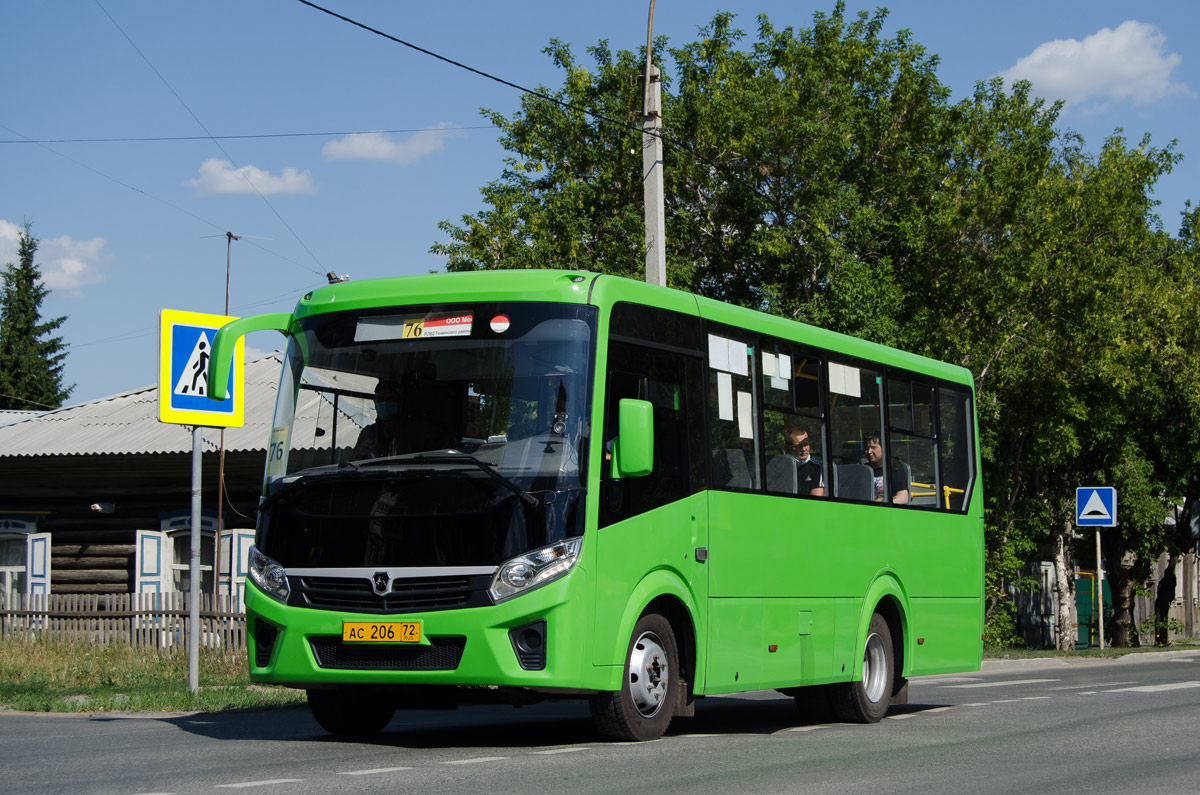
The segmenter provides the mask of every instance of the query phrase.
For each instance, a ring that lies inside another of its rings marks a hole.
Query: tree
[[[18,239],[19,262],[6,264],[0,285],[0,409],[33,410],[58,408],[70,395],[74,385],[63,387],[62,376],[66,352],[61,336],[51,336],[66,320],[65,316],[46,321],[41,320],[40,307],[49,290],[42,284],[41,273],[34,260],[39,240],[31,234],[31,225],[27,222]]]
[[[1178,239],[1164,233],[1154,212],[1153,185],[1180,159],[1172,144],[1163,149],[1111,136],[1098,156],[1086,152],[1082,139],[1055,129],[1061,106],[1031,96],[1029,83],[980,82],[971,98],[952,105],[936,76],[937,60],[903,31],[883,39],[884,10],[847,19],[841,2],[806,29],[776,28],[759,16],[757,39],[747,46],[729,14],[717,14],[695,42],[667,50],[673,66],[663,66],[668,282],[673,286],[962,364],[975,374],[986,502],[987,598],[990,620],[1003,625],[1008,591],[1039,547],[1054,552],[1064,628],[1074,623],[1074,488],[1086,484],[1119,486],[1122,524],[1104,537],[1117,597],[1117,640],[1127,640],[1132,617],[1124,607],[1151,560],[1172,543],[1162,521],[1173,504],[1196,505],[1200,417],[1195,388],[1200,349],[1196,327],[1200,213],[1189,210]],[[612,52],[604,41],[590,49],[594,70],[579,66],[567,45],[554,40],[546,50],[564,74],[562,89],[524,98],[514,117],[484,112],[502,131],[501,143],[511,153],[501,177],[482,188],[486,210],[440,226],[449,239],[431,249],[448,257],[448,270],[541,267],[579,268],[641,278],[643,247],[638,75],[645,53]]]

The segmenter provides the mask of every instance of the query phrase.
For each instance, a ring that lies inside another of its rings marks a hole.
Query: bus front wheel
[[[890,628],[881,614],[875,612],[871,619],[863,649],[861,679],[853,682],[830,685],[830,703],[837,718],[848,722],[875,723],[881,720],[887,712],[892,693],[894,674],[894,653]]]
[[[395,710],[391,705],[363,693],[357,693],[351,690],[307,690],[307,697],[311,712],[319,725],[331,734],[346,736],[370,736],[379,732],[391,721]]]
[[[647,613],[635,624],[627,650],[621,691],[595,694],[589,703],[597,731],[608,740],[643,741],[656,739],[664,733],[674,714],[674,701],[679,679],[677,646],[670,623],[660,613]]]

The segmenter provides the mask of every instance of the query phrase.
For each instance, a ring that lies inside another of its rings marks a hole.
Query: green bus
[[[910,676],[976,670],[982,654],[983,528],[971,373],[962,368],[672,289],[580,271],[520,270],[399,277],[329,285],[303,296],[292,313],[244,317],[221,328],[214,341],[211,373],[227,372],[234,342],[247,332],[275,328],[287,337],[245,599],[251,680],[305,689],[316,721],[333,734],[371,734],[386,726],[398,708],[436,708],[486,700],[523,704],[547,698],[587,698],[599,733],[610,739],[653,740],[705,695],[773,688],[846,721],[875,722],[906,697]],[[220,400],[228,387],[213,380],[208,394]]]

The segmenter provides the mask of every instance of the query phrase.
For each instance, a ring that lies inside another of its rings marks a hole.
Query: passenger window
[[[764,337],[760,359],[763,406],[766,491],[770,493],[824,497],[827,493],[826,435],[822,412],[821,366],[818,359],[779,341]]]
[[[828,366],[828,400],[831,429],[830,450],[833,462],[830,472],[830,482],[834,496],[843,499],[867,502],[891,502],[907,499],[908,485],[903,468],[890,463],[885,435],[880,433],[884,425],[882,376],[878,370],[847,363],[830,362]]]
[[[934,386],[899,377],[889,377],[887,385],[889,432],[889,463],[903,472],[904,478],[908,483],[909,505],[935,507],[939,505],[939,485],[936,462]]]
[[[745,334],[711,326],[708,338],[708,386],[709,392],[712,475],[712,487],[735,490],[761,489],[759,440],[756,434],[758,419],[754,396],[754,378],[756,366],[753,344],[745,338]]]
[[[939,448],[942,479],[940,504],[944,509],[957,512],[966,512],[975,476],[974,441],[971,437],[973,422],[972,398],[968,392],[943,387],[938,390],[938,423],[940,443]]]

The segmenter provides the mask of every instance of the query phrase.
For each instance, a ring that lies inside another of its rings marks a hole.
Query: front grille
[[[486,592],[491,583],[491,575],[451,575],[435,577],[395,578],[390,584],[390,590],[382,595],[375,593],[371,580],[366,577],[296,576],[287,578],[291,589],[289,604],[317,609],[386,614],[432,611],[492,604]]]
[[[319,667],[341,669],[415,671],[452,670],[457,668],[465,648],[466,638],[461,636],[430,637],[430,646],[344,643],[339,636],[321,636],[309,638],[310,645]]]

